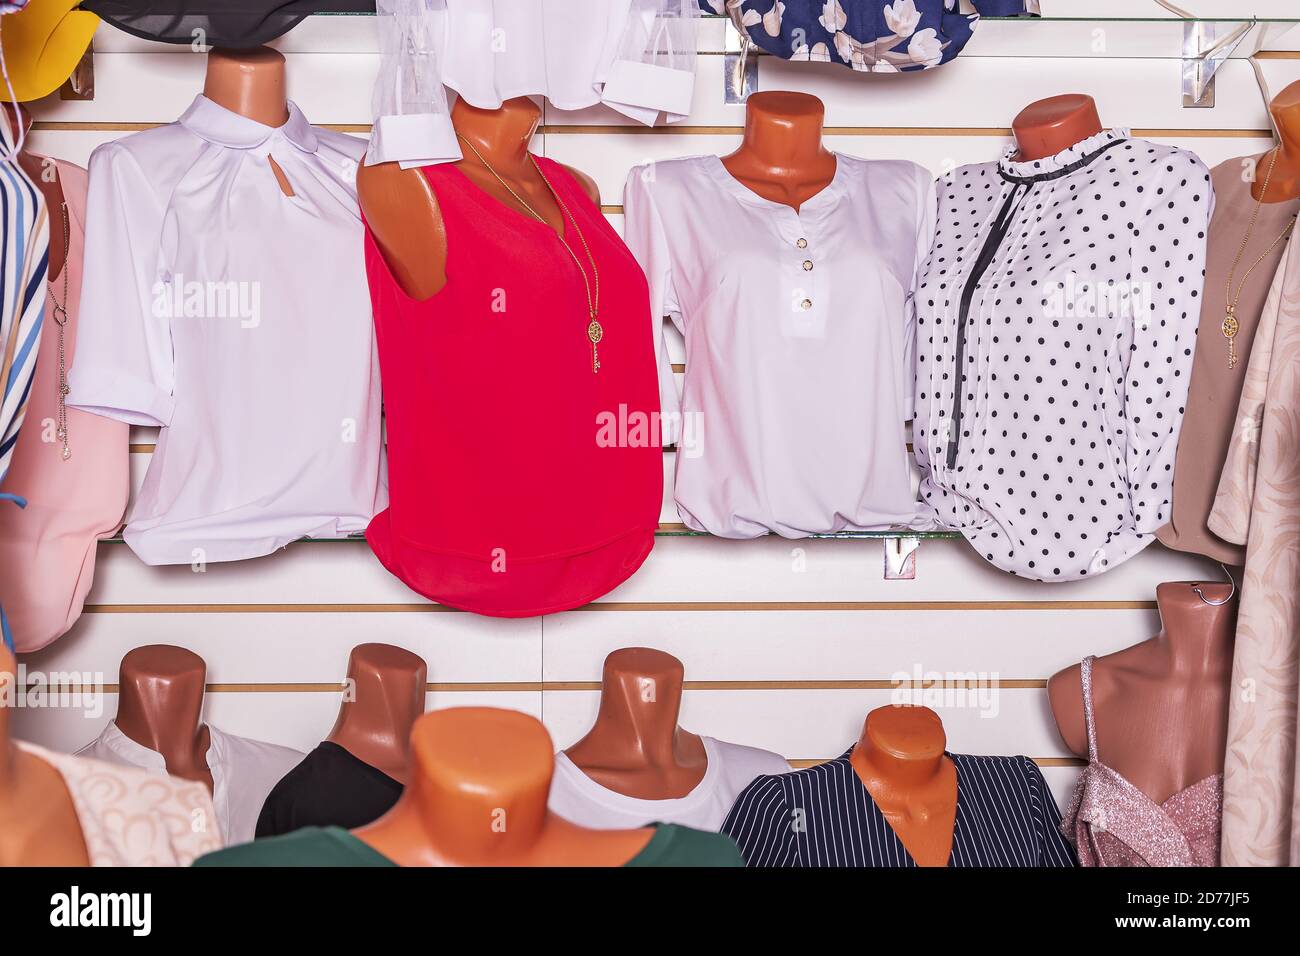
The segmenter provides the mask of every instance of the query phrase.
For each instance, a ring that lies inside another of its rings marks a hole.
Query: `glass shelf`
[[[811,535],[810,538],[847,540],[854,539],[874,540],[897,539],[961,539],[960,532],[937,531],[916,531],[901,529],[881,531],[845,532],[830,534]],[[655,537],[714,537],[708,533],[692,530],[681,524],[661,524],[656,528]],[[364,533],[356,533],[345,537],[333,538],[301,538],[291,544],[340,544],[365,542]],[[102,543],[123,544],[125,540],[120,535],[101,539]]]

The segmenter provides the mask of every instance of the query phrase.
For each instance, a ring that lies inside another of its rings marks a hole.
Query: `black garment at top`
[[[915,867],[915,863],[849,762],[850,750],[837,759],[799,771],[755,778],[741,793],[720,831],[734,839],[750,867]],[[1075,853],[1060,831],[1060,814],[1039,768],[1026,757],[948,755],[956,767],[958,786],[956,814],[949,867],[1001,866],[1012,867],[1077,866]]]
[[[309,826],[351,829],[369,824],[387,812],[396,802],[403,790],[402,784],[376,768],[360,760],[344,748],[330,741],[323,741],[277,783],[268,796],[260,813],[255,832],[256,839],[284,834]]]
[[[196,44],[232,48],[252,48],[266,43],[286,33],[309,15],[321,13],[374,14],[376,0],[83,0],[80,6],[121,30],[144,39],[181,44]]]

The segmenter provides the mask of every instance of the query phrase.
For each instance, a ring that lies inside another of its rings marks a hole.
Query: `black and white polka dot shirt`
[[[1040,580],[1076,579],[1104,572],[1141,550],[1168,518],[1175,456],[1200,316],[1207,229],[1214,198],[1208,168],[1190,152],[1130,137],[1127,130],[1109,130],[1043,160],[1014,162],[1012,146],[1000,162],[960,167],[938,181],[938,230],[915,295],[917,339],[915,453],[923,473],[921,495],[940,525],[961,531],[984,558],[1006,571]]]

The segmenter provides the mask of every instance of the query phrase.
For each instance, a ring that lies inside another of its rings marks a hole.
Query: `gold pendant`
[[[593,373],[599,372],[600,366],[597,347],[603,336],[603,329],[600,323],[593,317],[587,329],[587,334],[592,346],[592,365]]]
[[[1233,307],[1229,307],[1226,315],[1221,326],[1221,332],[1228,341],[1228,369],[1235,369],[1236,361],[1235,337],[1239,330],[1239,324],[1235,316]]]

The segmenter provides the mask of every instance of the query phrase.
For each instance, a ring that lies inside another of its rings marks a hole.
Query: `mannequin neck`
[[[599,710],[591,731],[565,752],[580,766],[606,766],[615,760],[621,770],[636,767],[673,767],[682,764],[680,748],[684,733],[678,726],[685,668],[677,658],[660,651],[647,648],[624,648],[610,653],[604,664]]]
[[[1233,634],[1237,610],[1237,600],[1226,600],[1231,592],[1230,584],[1197,584],[1205,600],[1193,590],[1192,583],[1170,582],[1157,586],[1157,602],[1163,628],[1154,640],[1168,656],[1172,672],[1191,675],[1218,674],[1231,665]],[[1216,606],[1206,601],[1225,602]]]
[[[1270,202],[1284,202],[1300,198],[1300,80],[1283,90],[1270,104],[1270,111],[1279,135],[1278,145],[1261,157],[1257,164],[1252,193],[1255,199]],[[1263,189],[1266,176],[1269,180],[1267,193]],[[1273,169],[1269,176],[1270,164]]]
[[[879,803],[882,796],[923,792],[927,787],[940,781],[944,772],[946,739],[941,723],[934,712],[923,707],[885,706],[868,714],[861,736],[850,757],[850,761],[860,777]]]
[[[288,121],[284,56],[266,46],[249,50],[213,49],[208,55],[204,95],[220,106],[269,127],[281,127]]]
[[[741,146],[727,158],[728,164],[743,175],[773,179],[810,179],[823,175],[828,165],[834,166],[834,155],[826,149],[822,138],[824,107],[820,100],[808,94],[778,91],[751,94],[747,104],[745,124]]]
[[[341,705],[336,722],[327,739],[347,750],[359,759],[397,779],[404,780],[409,766],[410,736],[412,725],[424,711],[427,671],[424,661],[414,654],[393,646],[370,644],[354,649],[349,666],[349,695]]]
[[[463,99],[458,99],[451,111],[451,120],[458,135],[469,141],[496,170],[504,175],[521,173],[530,163],[528,156],[530,146],[542,114],[535,102],[524,96],[504,101],[498,109],[481,109],[471,106]],[[466,150],[465,161],[475,161],[471,150]]]
[[[1066,94],[1034,102],[1021,111],[1013,121],[1013,132],[1018,148],[1016,161],[1032,161],[1055,155],[1098,133],[1103,129],[1094,99],[1084,94]]]
[[[166,646],[147,646],[130,651],[122,663],[119,678],[119,701],[115,723],[121,732],[136,743],[161,754],[171,775],[186,776],[205,771],[207,750],[210,740],[208,728],[200,722],[205,693],[206,668],[201,658],[181,648]]]

